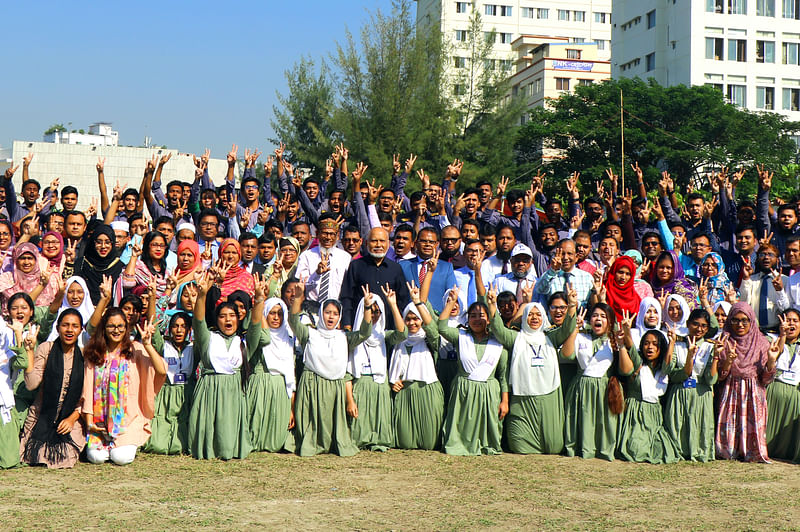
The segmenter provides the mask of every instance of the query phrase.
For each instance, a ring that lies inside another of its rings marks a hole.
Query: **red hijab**
[[[623,319],[622,313],[625,309],[632,315],[636,314],[639,310],[641,300],[640,296],[636,293],[634,286],[637,267],[633,259],[628,256],[622,255],[617,257],[613,264],[609,269],[604,282],[606,290],[606,295],[607,303],[611,306],[614,311],[618,322]],[[615,280],[615,273],[623,267],[627,267],[632,274],[629,280],[624,286],[619,286]]]
[[[237,290],[241,290],[249,294],[253,294],[255,289],[255,284],[253,276],[245,269],[241,267],[240,261],[242,256],[240,246],[237,240],[230,238],[226,238],[219,247],[219,258],[222,259],[224,250],[230,246],[234,247],[238,255],[237,262],[228,271],[222,283],[221,290],[221,302],[229,295]]]
[[[189,250],[194,256],[194,261],[193,266],[186,270],[176,267],[175,275],[177,276],[178,282],[177,284],[180,285],[193,279],[193,274],[200,266],[202,262],[200,255],[198,242],[192,239],[184,239],[178,246],[176,254],[179,256],[183,250]]]

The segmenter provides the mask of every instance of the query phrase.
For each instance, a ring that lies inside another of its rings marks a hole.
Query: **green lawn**
[[[352,458],[325,456],[313,458],[258,453],[241,462],[199,462],[187,457],[165,457],[140,454],[130,467],[79,465],[72,470],[52,471],[32,467],[0,472],[0,528],[5,529],[79,528],[132,529],[204,528],[335,529],[421,530],[460,529],[592,529],[623,528],[639,530],[668,529],[800,529],[800,466],[781,463],[767,465],[724,462],[657,466],[549,456],[450,457],[439,453],[392,451],[384,454],[364,452]]]

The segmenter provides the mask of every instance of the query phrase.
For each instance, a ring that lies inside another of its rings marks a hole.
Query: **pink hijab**
[[[40,283],[42,267],[47,267],[49,261],[41,257],[37,247],[28,241],[14,247],[12,258],[13,271],[0,274],[0,289],[4,303],[17,292],[31,293]],[[47,284],[35,302],[36,306],[49,305],[52,301],[57,290],[57,274],[51,276]],[[17,268],[17,261],[25,253],[32,254],[35,260],[33,270],[26,274]]]
[[[736,357],[730,369],[730,375],[734,377],[746,378],[764,376],[770,345],[770,341],[760,332],[754,311],[748,303],[741,301],[734,304],[730,310],[723,330],[729,337],[729,341],[735,345]],[[738,313],[743,313],[750,321],[750,329],[745,335],[736,337],[732,330],[731,319]],[[728,358],[728,351],[725,347],[720,354],[720,366]],[[726,378],[723,374],[720,378]]]

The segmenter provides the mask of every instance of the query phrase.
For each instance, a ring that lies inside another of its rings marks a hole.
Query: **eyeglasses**
[[[742,318],[740,319],[734,318],[729,320],[732,325],[735,326],[742,325],[746,325],[750,324],[750,319],[748,318]]]
[[[549,307],[551,311],[563,311],[567,310],[568,307],[564,305],[560,305],[556,306],[555,305]]]
[[[243,188],[245,188],[245,190],[258,190],[258,186],[256,185],[247,185]]]
[[[442,238],[442,240],[443,242],[454,243],[458,241],[460,239],[458,238]]]
[[[422,244],[429,244],[433,245],[437,244],[437,241],[435,240],[423,240],[421,239],[417,241]]]
[[[694,243],[691,243],[690,247],[697,248],[708,248],[712,247],[708,244],[696,242],[692,242]]]
[[[203,222],[201,221],[199,225],[202,227],[207,227],[216,226],[217,224],[217,222]]]
[[[162,249],[166,247],[166,244],[162,243],[152,243],[151,242],[150,247],[158,249],[160,248]]]
[[[758,253],[759,258],[760,257],[771,258],[777,258],[777,255],[774,253],[769,252],[771,253]]]
[[[108,330],[123,330],[127,327],[126,326],[125,324],[120,324],[116,325],[112,324],[106,324],[105,329]]]
[[[661,244],[657,241],[649,241],[642,243],[643,247],[657,246]]]

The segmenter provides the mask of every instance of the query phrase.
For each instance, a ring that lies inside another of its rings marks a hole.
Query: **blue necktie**
[[[467,294],[467,302],[468,306],[475,302],[476,298],[475,276],[473,271],[470,271],[469,276],[469,280]]]
[[[767,274],[763,274],[759,300],[759,307],[758,318],[760,327],[767,327],[769,322],[769,313],[767,309],[768,293],[770,283],[770,276]]]

